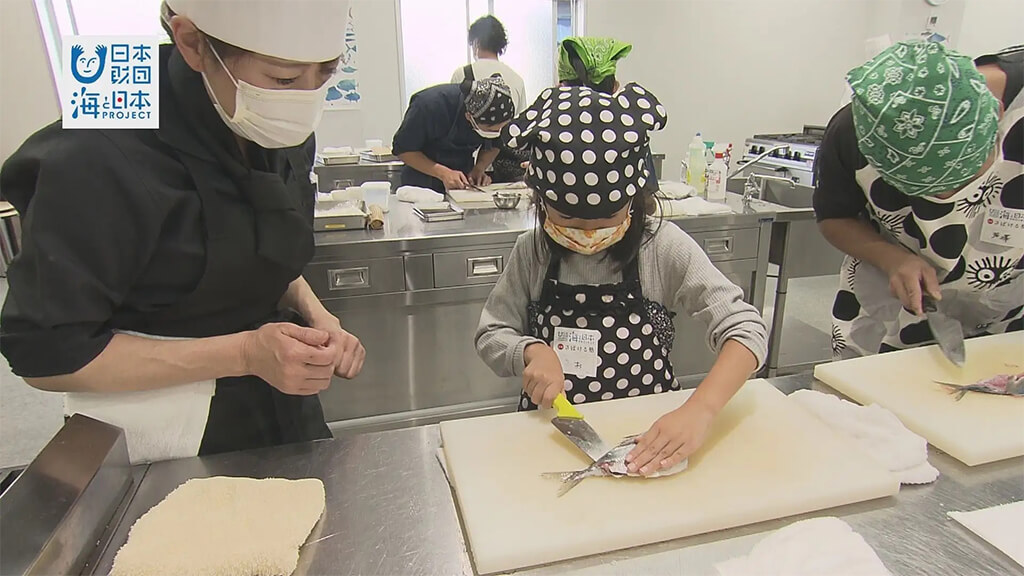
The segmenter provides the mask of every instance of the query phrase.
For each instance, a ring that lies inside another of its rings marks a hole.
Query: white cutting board
[[[1024,455],[1024,397],[999,396],[972,392],[959,401],[936,381],[964,384],[999,374],[1024,372],[1024,331],[966,340],[966,364],[962,369],[948,362],[937,347],[932,346],[819,365],[815,368],[815,377],[843,394],[864,405],[875,403],[891,411],[911,430],[925,438],[932,445],[971,466]]]
[[[552,411],[509,414],[445,422],[440,427],[449,472],[477,572],[483,575],[688,536],[895,494],[899,489],[898,480],[847,440],[837,435],[765,381],[754,380],[747,383],[715,420],[704,447],[691,457],[688,470],[676,476],[655,479],[589,478],[563,497],[557,498],[558,480],[541,478],[541,473],[585,468],[590,460],[551,425]],[[656,418],[684,402],[689,390],[581,405],[579,410],[610,445],[624,436],[645,431]]]

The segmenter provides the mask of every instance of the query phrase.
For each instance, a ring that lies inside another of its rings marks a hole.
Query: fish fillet
[[[325,510],[325,489],[320,479],[285,480],[232,477],[215,477],[188,480],[135,522],[130,531],[128,539],[115,558],[110,576],[158,576],[169,575],[222,576],[242,574],[257,576],[290,575],[297,566],[299,550]]]

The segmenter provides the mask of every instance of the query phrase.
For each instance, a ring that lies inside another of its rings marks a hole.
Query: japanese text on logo
[[[63,38],[61,98],[63,128],[108,128],[142,129],[159,127],[159,74],[157,37],[143,36],[120,37],[97,36],[75,36]]]

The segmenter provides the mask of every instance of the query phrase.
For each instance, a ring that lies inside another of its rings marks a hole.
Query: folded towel
[[[662,214],[667,217],[688,215],[692,216],[714,214],[723,214],[732,213],[732,209],[724,204],[713,203],[695,196],[679,200],[663,200],[660,202]]]
[[[789,395],[792,399],[837,431],[855,440],[864,451],[899,477],[902,484],[925,484],[935,481],[939,475],[939,471],[930,465],[927,459],[927,443],[925,439],[907,429],[893,413],[877,405],[861,406],[829,394],[810,390],[799,390]]]
[[[771,534],[756,544],[748,555],[717,564],[716,568],[720,576],[889,576],[890,573],[867,542],[842,520],[832,517],[821,517],[794,523]]]
[[[444,200],[444,195],[430,189],[414,186],[401,186],[396,191],[396,196],[399,201],[410,203],[419,203],[440,202]]]
[[[659,181],[659,190],[656,196],[666,199],[683,199],[696,195],[696,189],[692,186],[683,182],[667,181]]]

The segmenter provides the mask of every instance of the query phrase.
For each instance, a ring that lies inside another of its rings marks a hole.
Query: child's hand
[[[668,469],[676,465],[693,453],[703,444],[708,429],[715,415],[710,408],[698,402],[687,401],[679,408],[662,416],[637,441],[636,447],[626,456],[629,472],[638,472],[645,476],[653,474],[659,470]]]
[[[526,366],[523,375],[523,389],[533,403],[543,408],[551,407],[554,399],[564,391],[564,374],[559,360],[554,350],[545,344],[539,343],[528,345],[524,352]]]

